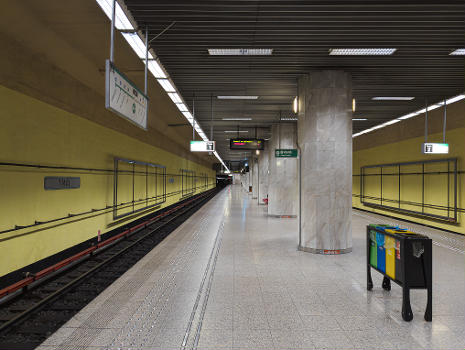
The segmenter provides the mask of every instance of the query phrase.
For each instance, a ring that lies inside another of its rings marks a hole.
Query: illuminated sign
[[[423,143],[423,145],[422,149],[424,154],[448,154],[449,152],[449,145],[444,143]]]
[[[263,139],[239,138],[231,138],[230,141],[230,149],[233,150],[264,150],[264,141]]]
[[[297,149],[275,149],[275,157],[278,158],[296,158],[298,154]]]
[[[215,141],[190,141],[190,148],[191,152],[211,152],[215,151]]]

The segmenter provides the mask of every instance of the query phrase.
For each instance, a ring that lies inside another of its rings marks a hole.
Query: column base
[[[308,247],[298,246],[298,250],[315,254],[331,255],[335,255],[346,254],[352,252],[352,247],[341,249],[331,249],[333,250],[326,249],[322,249],[312,248]]]

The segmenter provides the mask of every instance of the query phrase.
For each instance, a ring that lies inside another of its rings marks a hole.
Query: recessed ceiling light
[[[222,118],[222,120],[229,121],[249,121],[253,119],[251,118]]]
[[[217,96],[218,99],[238,99],[253,100],[258,99],[258,96],[244,95],[234,95],[230,96]]]
[[[238,130],[233,130],[231,131],[223,131],[226,133],[246,133],[249,131],[247,130],[242,130],[236,131]]]
[[[391,55],[398,49],[394,48],[338,48],[336,49],[330,49],[329,51],[329,55]]]
[[[385,96],[382,96],[378,97],[372,97],[372,100],[383,100],[390,101],[388,100],[403,101],[409,101],[414,99],[416,97],[401,97]]]
[[[366,118],[352,118],[353,121],[365,121],[368,119]]]
[[[271,55],[273,51],[273,49],[267,48],[225,48],[223,49],[208,49],[209,56],[210,55],[234,55],[238,56],[245,55]]]
[[[451,54],[448,55],[465,55],[465,48],[460,48],[458,49],[457,49],[449,53]]]
[[[299,119],[295,117],[284,117],[279,120],[284,121],[296,121]]]

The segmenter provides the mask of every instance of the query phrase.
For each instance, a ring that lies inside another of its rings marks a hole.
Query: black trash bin
[[[403,288],[402,316],[405,321],[411,321],[413,318],[410,302],[410,289],[427,289],[427,304],[424,317],[426,321],[432,321],[432,240],[426,236],[403,230],[381,227],[384,225],[367,225],[367,289],[372,291],[373,285],[371,274],[371,269],[374,269],[384,275],[382,286],[385,290],[391,290],[391,280]],[[393,246],[389,245],[383,248],[392,249],[392,254],[386,254],[386,262],[383,266],[389,266],[388,271],[380,269],[373,264],[374,259],[370,259],[370,254],[373,254],[373,249],[370,249],[371,242],[370,233],[372,237],[378,235],[384,235],[384,242],[392,242]]]

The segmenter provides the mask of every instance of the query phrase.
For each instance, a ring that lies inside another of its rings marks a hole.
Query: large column
[[[264,199],[266,199],[268,195],[269,167],[269,152],[268,150],[269,146],[267,142],[265,144],[265,150],[261,151],[258,158],[259,170],[258,189],[259,187],[258,194],[258,204],[265,204]]]
[[[272,136],[270,144],[269,157],[269,170],[270,168],[268,193],[269,199],[268,210],[268,214],[272,216],[297,216],[298,207],[297,196],[297,158],[275,158],[275,149],[296,149],[296,123],[280,123],[272,126]]]
[[[253,199],[257,199],[258,197],[258,188],[259,168],[258,159],[252,156],[251,158],[252,168],[252,197]]]
[[[302,208],[301,217],[301,234],[300,249],[314,253],[331,254],[347,253],[352,250],[352,230],[351,226],[352,206],[352,102],[351,77],[348,73],[341,71],[321,71],[306,75],[299,79],[298,87],[299,91],[298,138],[301,151],[301,197]]]

